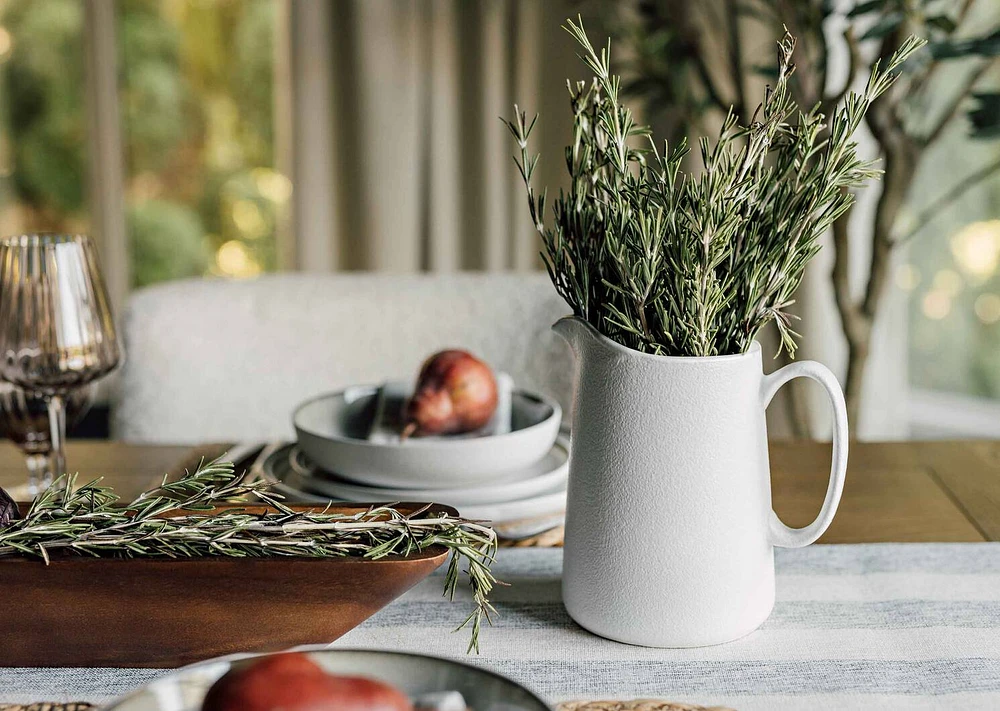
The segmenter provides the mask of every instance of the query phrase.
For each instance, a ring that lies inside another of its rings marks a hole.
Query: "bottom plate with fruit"
[[[417,654],[364,650],[333,650],[316,647],[274,655],[235,655],[186,667],[155,681],[133,694],[109,706],[107,711],[316,711],[323,709],[342,711],[534,711],[551,711],[541,699],[521,685],[490,671],[459,662]]]

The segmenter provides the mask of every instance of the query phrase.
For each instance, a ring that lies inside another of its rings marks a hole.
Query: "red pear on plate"
[[[451,349],[434,354],[423,364],[418,377],[414,394],[407,403],[402,437],[431,435],[458,434],[475,430],[487,424],[495,411],[498,399],[496,379],[489,366],[466,351]]]
[[[285,653],[255,659],[245,664],[238,664],[213,684],[203,700],[202,711],[412,711],[412,703],[401,691],[387,684],[369,678],[330,675],[303,653]]]

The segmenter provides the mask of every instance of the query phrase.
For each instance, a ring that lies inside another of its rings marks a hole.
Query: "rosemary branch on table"
[[[266,481],[250,481],[234,471],[234,464],[216,459],[172,482],[165,480],[123,506],[118,496],[98,479],[76,488],[76,475],[58,482],[36,497],[25,516],[0,529],[0,556],[24,555],[49,561],[53,554],[122,558],[156,557],[160,558],[297,556],[318,558],[357,557],[372,559],[416,553],[440,545],[452,553],[445,577],[445,594],[453,599],[460,577],[460,564],[464,560],[475,607],[458,630],[471,625],[470,651],[477,650],[482,621],[495,612],[488,597],[496,581],[490,569],[497,547],[496,533],[486,525],[445,514],[430,514],[425,508],[406,515],[390,505],[375,507],[352,515],[320,510],[312,512],[295,511],[282,503]],[[252,497],[272,510],[264,513],[238,508],[217,509],[218,503],[258,503]]]

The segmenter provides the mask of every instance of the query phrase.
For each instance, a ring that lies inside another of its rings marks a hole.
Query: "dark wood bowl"
[[[0,617],[7,626],[0,649],[0,666],[9,667],[173,667],[237,652],[271,652],[303,644],[323,644],[336,640],[430,574],[448,558],[447,548],[436,546],[414,555],[388,557],[380,560],[289,558],[107,559],[64,557],[45,562],[22,558],[0,558]],[[330,507],[332,512],[352,514],[368,509],[367,504]],[[458,515],[451,507],[433,505],[428,511]],[[425,504],[396,504],[402,512],[413,512]],[[298,510],[317,510],[310,506],[292,506]]]

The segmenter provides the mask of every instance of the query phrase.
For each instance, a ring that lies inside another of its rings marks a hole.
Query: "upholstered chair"
[[[544,274],[473,274],[397,276],[355,273],[330,275],[274,275],[246,281],[200,280],[178,281],[137,291],[130,300],[124,322],[127,357],[113,407],[112,436],[131,442],[155,443],[244,442],[293,437],[291,415],[298,402],[353,384],[414,379],[422,361],[433,352],[447,347],[464,347],[514,378],[516,386],[553,395],[567,408],[571,395],[572,358],[567,346],[549,329],[553,322],[570,311]]]

